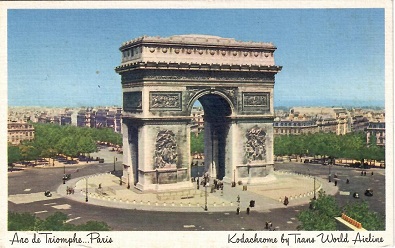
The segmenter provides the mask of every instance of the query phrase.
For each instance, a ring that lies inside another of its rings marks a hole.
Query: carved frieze
[[[135,111],[142,110],[142,92],[138,91],[140,92],[124,92],[123,95],[123,110],[126,111]]]
[[[129,86],[129,83],[137,82],[141,82],[145,80],[164,81],[198,81],[213,82],[217,81],[226,82],[262,82],[274,82],[274,75],[270,73],[260,72],[254,72],[250,71],[246,72],[240,71],[213,71],[209,73],[206,71],[193,70],[189,70],[187,74],[185,71],[171,70],[165,70],[155,69],[147,71],[142,68],[140,69],[135,69],[126,73],[122,73],[122,83],[124,88]]]
[[[174,110],[178,111],[182,110],[181,105],[181,92],[150,92],[150,110]]]
[[[245,156],[248,162],[249,163],[255,161],[266,161],[266,133],[262,128],[256,127],[254,127],[247,131],[246,136],[247,140],[245,146]]]
[[[175,134],[170,130],[160,130],[157,135],[155,144],[154,161],[154,169],[159,168],[169,168],[176,167],[177,162],[178,160],[177,147],[177,143],[175,138]]]
[[[201,87],[187,86],[186,89],[186,102],[188,102],[193,98],[200,92],[205,90],[209,88],[210,87]]]
[[[244,111],[265,111],[270,110],[270,93],[266,92],[244,92],[242,95],[242,106]]]

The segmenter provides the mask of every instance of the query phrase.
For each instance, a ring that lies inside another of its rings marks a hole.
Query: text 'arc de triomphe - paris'
[[[274,116],[273,99],[275,76],[283,67],[275,65],[274,57],[275,47],[272,43],[254,42],[243,42],[230,38],[202,35],[178,35],[165,38],[145,36],[123,43],[120,49],[122,56],[122,62],[115,70],[121,77],[123,100],[123,179],[143,191],[157,191],[190,188],[194,187],[191,181],[191,158],[190,145],[191,109],[198,99],[202,105],[204,112],[204,121],[205,169],[210,176],[228,182],[258,183],[264,181],[266,176],[273,170],[273,122]]]

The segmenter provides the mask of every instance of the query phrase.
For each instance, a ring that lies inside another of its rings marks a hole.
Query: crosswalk
[[[39,211],[33,212],[36,214],[45,213],[49,212],[46,210],[42,210],[44,211]]]
[[[40,201],[44,201],[57,199],[61,197],[60,195],[54,192],[51,197],[46,197],[44,194],[44,192],[36,192],[38,193],[21,194],[9,195],[8,197],[8,201],[12,202],[15,204],[23,204],[35,202]]]
[[[78,217],[70,219],[69,219],[64,222],[66,223],[76,220],[80,219],[82,217]]]
[[[61,204],[56,201],[57,199],[62,198],[56,192],[52,193],[52,197],[46,197],[43,192],[36,192],[38,193],[17,194],[8,196],[8,201],[9,201],[15,204],[25,204],[43,201],[41,211],[38,207],[34,213],[39,215],[54,212],[52,211],[62,210],[69,210],[73,207],[69,204]],[[77,217],[75,218],[69,219],[65,222],[69,222],[71,221],[80,219],[82,217]],[[29,189],[25,189],[24,192],[28,192],[31,190]],[[71,215],[70,213],[69,216]]]

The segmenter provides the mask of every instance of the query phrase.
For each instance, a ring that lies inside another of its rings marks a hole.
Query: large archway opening
[[[201,126],[201,122],[195,120],[195,125],[197,125],[197,132],[192,133],[191,135],[195,135],[200,137],[200,141],[194,138],[191,139],[197,142],[202,142],[203,138],[203,155],[197,154],[191,149],[193,159],[192,162],[191,176],[194,177],[203,175],[203,173],[208,172],[211,177],[221,180],[224,178],[226,165],[226,141],[230,126],[229,117],[232,113],[232,109],[228,101],[223,97],[217,94],[210,93],[201,96],[196,99],[195,107],[198,111],[196,116],[196,111],[191,115],[195,114],[194,119],[199,120],[200,115],[202,115],[203,127],[199,129]]]

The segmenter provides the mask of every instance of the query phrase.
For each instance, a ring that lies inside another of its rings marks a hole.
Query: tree
[[[204,132],[200,132],[197,137],[195,134],[196,133],[191,133],[190,138],[190,149],[191,153],[195,153],[195,152],[199,153],[203,153],[204,151]]]
[[[27,141],[27,142],[22,143],[19,147],[20,153],[23,161],[25,161],[36,160],[38,157],[39,151],[34,145],[32,142]]]
[[[311,231],[331,231],[336,230],[337,225],[335,218],[341,215],[340,209],[335,200],[333,196],[326,195],[324,191],[320,190],[318,193],[318,198],[315,200],[312,199],[310,203],[310,209],[301,211],[298,215],[298,219],[303,223],[298,227],[302,230]]]
[[[85,224],[77,225],[70,224],[66,222],[68,218],[66,214],[60,212],[56,212],[43,220],[30,213],[22,213],[12,212],[8,211],[8,230],[11,231],[110,231],[111,229],[106,222],[93,221],[89,221]]]
[[[37,220],[36,216],[29,213],[8,212],[8,231],[31,231],[35,230],[35,225]]]
[[[346,205],[344,209],[345,214],[350,217],[361,223],[363,228],[364,228],[370,231],[376,231],[385,230],[385,220],[384,216],[380,216],[378,213],[370,211],[368,205],[366,201],[365,201],[360,202]]]
[[[63,231],[64,229],[64,224],[67,219],[67,215],[63,213],[59,212],[55,212],[54,214],[49,216],[44,220],[39,220],[37,224],[36,225],[38,230],[49,231]]]
[[[366,138],[364,132],[354,133],[349,133],[345,135],[337,135],[333,133],[324,133],[320,133],[301,135],[286,135],[276,136],[274,140],[274,153],[276,156],[289,155],[300,155],[307,154],[311,156],[316,156],[320,155],[324,157],[337,158],[346,158],[358,160],[363,164],[365,159],[384,160],[385,158],[385,148],[377,146],[375,142],[366,145]]]
[[[19,147],[8,144],[8,155],[7,153],[8,160],[8,164],[10,165],[21,160],[22,158]]]
[[[78,154],[77,141],[77,137],[73,136],[69,136],[67,137],[63,137],[59,142],[56,147],[57,150],[59,150],[59,152],[67,156],[74,157],[76,157]]]
[[[81,153],[88,154],[97,151],[97,149],[96,142],[89,136],[81,136],[78,141],[77,146],[78,152]]]
[[[87,223],[76,226],[76,230],[79,231],[107,231],[111,230],[107,223],[103,222],[95,221],[88,221]]]
[[[345,214],[361,223],[364,228],[370,231],[381,230],[385,230],[385,218],[370,210],[368,205],[365,201],[356,203],[348,204],[342,208],[339,207],[334,196],[326,195],[324,191],[320,190],[318,199],[310,201],[310,207],[308,210],[304,210],[299,213],[297,217],[302,224],[299,227],[299,229],[309,231],[332,231],[336,230],[337,226],[335,218],[341,216],[341,208],[345,213]]]

